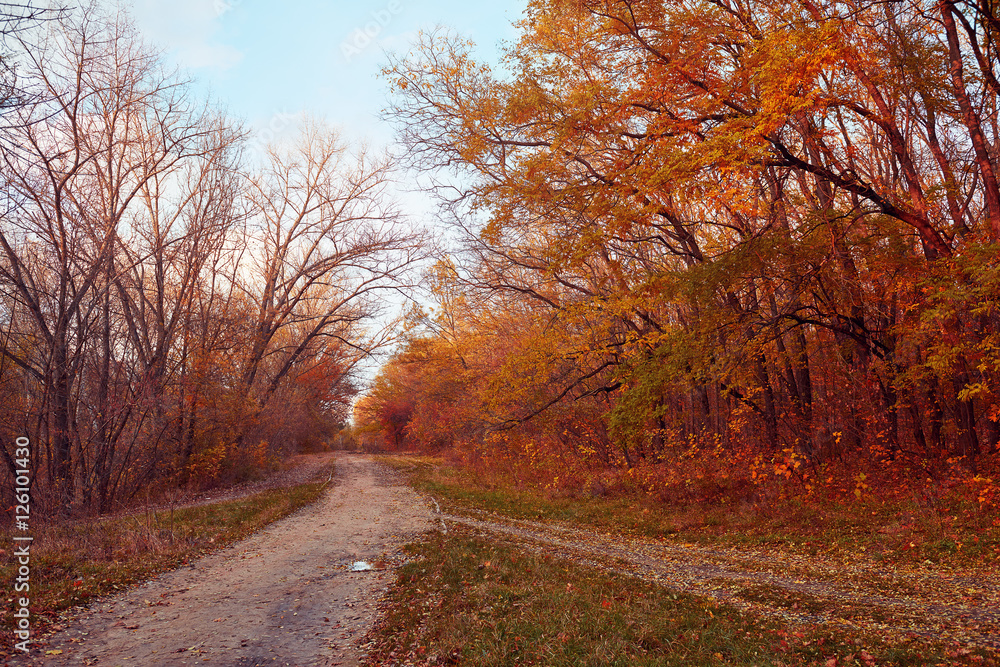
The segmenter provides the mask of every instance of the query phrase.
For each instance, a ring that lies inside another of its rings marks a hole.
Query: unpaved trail
[[[863,559],[838,560],[820,555],[793,554],[770,549],[707,547],[676,542],[623,537],[575,527],[520,520],[484,513],[473,516],[440,515],[445,521],[466,526],[487,536],[582,563],[635,576],[673,590],[702,595],[761,616],[774,617],[792,624],[831,624],[867,631],[898,642],[919,638],[949,641],[964,647],[1000,648],[1000,573],[991,569],[951,570],[935,566],[894,567]]]
[[[389,566],[399,561],[399,547],[433,526],[432,516],[424,501],[399,477],[360,455],[338,455],[333,483],[317,502],[270,526],[250,538],[155,579],[120,596],[110,598],[75,613],[66,629],[43,640],[28,656],[10,658],[10,665],[126,665],[151,666],[198,665],[245,667],[269,665],[358,665],[358,641],[372,625],[381,592],[392,582],[392,570],[350,572],[354,561],[384,562]]]

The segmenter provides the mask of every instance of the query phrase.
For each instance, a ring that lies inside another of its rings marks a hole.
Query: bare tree
[[[21,332],[35,343],[29,350],[4,350],[6,356],[39,382],[41,395],[34,430],[48,462],[48,478],[62,505],[86,502],[92,444],[100,460],[107,457],[110,439],[119,430],[109,412],[113,357],[120,352],[116,309],[112,307],[112,293],[119,274],[130,267],[121,265],[124,233],[139,224],[142,198],[150,183],[179,168],[184,161],[205,155],[211,130],[200,110],[187,98],[187,87],[163,69],[156,55],[142,46],[132,26],[121,16],[106,16],[93,7],[75,17],[61,20],[38,41],[25,42],[24,78],[36,101],[18,110],[14,130],[19,146],[2,149],[5,215],[0,233],[0,250],[4,256],[0,277],[10,301],[25,312],[32,330]],[[89,371],[98,375],[95,389],[79,384],[87,363],[87,346],[98,339],[98,359]],[[81,438],[82,419],[88,419],[87,442]],[[81,405],[93,406],[92,414],[78,412]],[[111,474],[102,462],[99,477]],[[85,389],[97,395],[82,395]]]
[[[263,173],[251,179],[249,199],[252,203],[252,218],[248,229],[249,261],[244,290],[255,311],[242,368],[242,386],[255,397],[258,407],[264,407],[286,376],[333,343],[354,349],[358,359],[370,353],[374,340],[363,338],[361,325],[376,319],[384,311],[386,292],[406,288],[408,270],[427,255],[423,238],[406,228],[387,196],[391,163],[384,157],[373,157],[364,149],[353,156],[335,133],[315,123],[306,124],[297,147],[289,151],[271,150]]]
[[[311,122],[294,150],[272,150],[259,174],[248,171],[242,152],[244,132],[206,104],[193,100],[186,82],[164,68],[157,54],[144,46],[126,16],[105,13],[95,4],[35,31],[11,35],[21,43],[20,82],[29,101],[10,110],[9,141],[0,143],[0,394],[21,435],[29,435],[44,491],[36,496],[53,510],[109,510],[149,484],[216,479],[246,451],[260,451],[265,438],[302,436],[305,423],[328,424],[346,412],[360,362],[385,340],[386,294],[407,288],[411,268],[425,256],[424,239],[408,229],[390,200],[390,161],[362,149],[351,153],[332,131]],[[266,429],[254,429],[270,406],[293,404],[296,416],[319,415],[312,421],[270,412]]]

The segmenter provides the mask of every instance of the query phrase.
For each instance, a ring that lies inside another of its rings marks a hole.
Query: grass
[[[480,538],[467,529],[452,527],[447,535],[433,534],[408,547],[414,560],[400,569],[379,625],[370,637],[367,665],[458,664],[472,667],[499,665],[822,665],[826,667],[886,665],[991,664],[991,658],[932,645],[891,646],[872,636],[848,635],[833,629],[818,627],[796,629],[749,616],[737,610],[690,595],[669,593],[658,586]]]
[[[889,641],[880,636],[874,611],[857,609],[854,627],[809,624],[800,626],[765,620],[696,596],[670,592],[658,586],[479,537],[452,523],[446,536],[435,534],[410,547],[415,561],[401,569],[380,626],[372,633],[368,664],[557,665],[820,665],[827,667],[886,665],[996,665],[997,655],[985,649],[970,650],[914,636]],[[790,552],[820,553],[833,562],[867,559],[892,563],[922,561],[981,566],[996,563],[1000,542],[996,517],[964,515],[960,499],[931,515],[898,499],[863,498],[839,503],[789,498],[761,507],[723,501],[672,503],[639,494],[575,496],[524,487],[500,476],[481,476],[432,457],[388,456],[380,460],[408,474],[416,487],[434,496],[445,512],[464,514],[489,511],[515,518],[583,524],[607,532],[705,544],[775,546]],[[824,615],[831,601],[762,584],[745,588],[738,596],[777,608]]]
[[[158,573],[178,567],[195,558],[243,539],[270,523],[286,516],[317,499],[326,484],[317,481],[288,488],[271,490],[240,499],[187,508],[105,518],[90,521],[34,528],[30,557],[30,589],[32,634],[36,636],[55,624],[58,613],[70,607],[87,603],[145,580]],[[8,598],[2,613],[2,629],[9,634],[12,628],[12,599]],[[0,581],[14,582],[16,563],[7,563],[0,571]],[[1,538],[8,544],[13,544],[9,534]]]
[[[413,485],[437,498],[446,512],[460,513],[481,509],[519,519],[552,521],[586,525],[608,532],[656,538],[670,537],[683,542],[740,546],[776,546],[786,551],[813,555],[822,552],[850,559],[870,559],[896,563],[946,563],[950,565],[996,566],[1000,561],[1000,519],[995,512],[984,512],[971,500],[956,496],[947,503],[940,501],[931,509],[915,500],[897,495],[881,497],[871,493],[859,500],[850,494],[846,499],[788,497],[759,503],[690,500],[667,502],[646,494],[624,493],[595,496],[583,494],[567,495],[521,486],[499,476],[481,477],[431,457],[385,456],[382,461],[410,474]]]

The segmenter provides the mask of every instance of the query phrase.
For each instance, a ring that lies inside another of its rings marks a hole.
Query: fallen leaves
[[[951,570],[928,563],[891,567],[860,559],[844,561],[819,554],[788,553],[775,549],[726,548],[613,535],[579,528],[493,516],[484,519],[443,514],[443,519],[490,533],[540,552],[545,561],[552,555],[631,574],[677,591],[703,595],[758,615],[792,623],[827,624],[871,633],[902,644],[915,638],[949,640],[960,646],[1000,647],[1000,579],[994,571],[982,569]],[[572,582],[564,587],[568,594],[574,591]],[[858,660],[866,665],[864,654],[858,653]]]

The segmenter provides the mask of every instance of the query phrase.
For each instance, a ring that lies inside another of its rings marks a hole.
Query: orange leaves
[[[776,458],[774,465],[774,474],[777,476],[782,476],[787,479],[791,477],[794,472],[798,471],[805,459],[803,455],[791,448],[784,448],[782,458]]]
[[[749,81],[754,87],[761,110],[766,117],[779,116],[789,119],[799,112],[811,109],[823,91],[822,75],[841,65],[845,52],[839,27],[835,22],[822,22],[817,24],[801,23],[787,25],[769,32],[754,43],[754,49],[746,63]]]
[[[218,441],[195,452],[189,461],[187,471],[190,478],[207,487],[217,482],[227,462],[228,447],[224,441]]]
[[[854,3],[616,3],[539,0],[531,5],[503,78],[473,66],[468,44],[446,38],[423,42],[417,59],[397,63],[394,72],[412,83],[400,87],[396,115],[418,167],[444,166],[461,174],[440,189],[466,250],[431,278],[442,308],[415,327],[410,349],[391,363],[384,376],[399,413],[392,425],[401,440],[427,447],[461,443],[464,453],[549,488],[596,476],[588,467],[628,469],[622,477],[643,493],[703,498],[741,484],[763,495],[835,496],[865,502],[894,487],[873,470],[902,460],[932,463],[960,449],[971,463],[995,446],[997,415],[996,249],[981,244],[983,193],[944,70],[935,25],[913,6]],[[984,481],[980,505],[995,502]],[[947,127],[947,144],[933,138]]]
[[[976,475],[969,481],[969,485],[976,498],[981,510],[995,510],[1000,507],[1000,485],[995,482],[993,478],[980,475]]]

